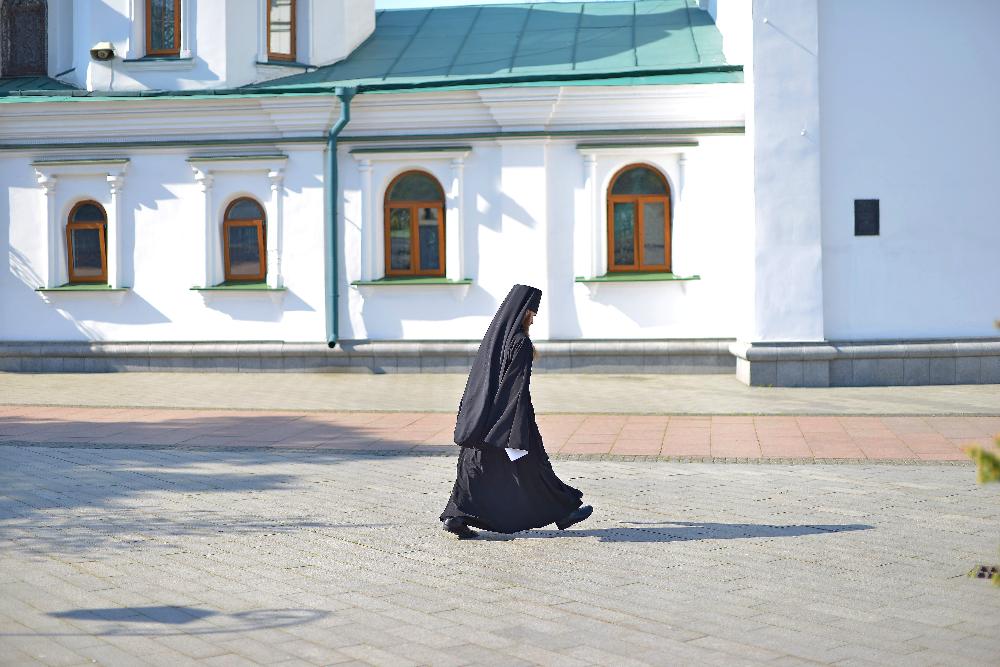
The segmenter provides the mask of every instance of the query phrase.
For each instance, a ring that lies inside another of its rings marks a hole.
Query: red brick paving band
[[[966,458],[961,448],[973,442],[988,443],[1000,429],[1000,417],[970,416],[675,416],[550,414],[537,417],[547,450],[553,454],[577,454],[681,457],[918,460],[960,460]],[[72,443],[110,445],[276,447],[382,451],[451,446],[455,415],[439,413],[311,412],[19,406],[0,406],[0,442]]]

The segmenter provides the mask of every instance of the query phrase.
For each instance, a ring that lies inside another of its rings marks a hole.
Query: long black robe
[[[565,517],[582,504],[582,492],[560,481],[553,471],[537,426],[529,388],[534,347],[521,325],[526,311],[538,309],[541,292],[533,287],[515,285],[499,309],[485,336],[471,370],[456,422],[455,440],[461,447],[453,492],[440,519],[460,517],[469,525],[496,532],[509,533],[545,526]],[[506,448],[525,450],[529,453],[511,462]]]

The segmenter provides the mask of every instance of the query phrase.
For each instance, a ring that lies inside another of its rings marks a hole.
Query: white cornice
[[[503,131],[561,131],[743,125],[746,91],[743,84],[701,84],[666,86],[577,86],[366,94],[356,97],[346,135],[384,135],[388,141],[393,135],[485,133]],[[0,104],[0,143],[105,142],[149,140],[150,136],[162,141],[230,138],[253,139],[324,135],[339,114],[339,102],[329,95],[303,96],[90,99],[76,102],[43,102]]]
[[[62,176],[76,176],[105,175],[111,177],[120,178],[127,169],[129,162],[128,158],[110,158],[106,159],[54,159],[33,161],[31,164],[40,178],[47,179]]]
[[[203,173],[253,171],[281,172],[284,168],[288,159],[287,155],[221,154],[214,155],[194,156],[187,159],[192,168]]]
[[[560,100],[562,88],[547,88],[499,88],[479,90],[479,96],[500,128],[504,130],[527,131],[547,129]]]
[[[349,151],[350,156],[359,162],[366,161],[372,162],[383,161],[397,161],[403,159],[413,159],[423,161],[435,159],[446,159],[450,160],[466,158],[471,151],[471,146],[449,146],[447,147],[436,147],[423,149],[411,147],[380,147],[376,149],[358,149]]]

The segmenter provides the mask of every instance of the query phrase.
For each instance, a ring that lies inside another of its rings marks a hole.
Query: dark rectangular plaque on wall
[[[879,236],[879,199],[854,199],[854,232],[855,236]]]

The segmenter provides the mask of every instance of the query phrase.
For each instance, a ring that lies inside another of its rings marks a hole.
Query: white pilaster
[[[518,249],[518,256],[513,259],[512,272],[508,274],[513,282],[536,286],[552,298],[561,293],[563,277],[547,271],[551,228],[548,219],[548,194],[549,188],[547,170],[548,147],[546,139],[499,140],[500,152],[499,193],[506,195],[499,200],[500,226],[496,233],[502,235],[505,244]],[[532,336],[541,340],[548,339],[553,312],[559,312],[552,301],[539,312],[532,329]],[[481,237],[481,242],[489,243],[490,239]]]
[[[194,0],[181,0],[181,40],[179,54],[179,58],[191,58],[193,51],[193,45],[194,25],[196,17],[194,13]]]
[[[685,186],[686,172],[688,161],[687,154],[681,153],[678,158],[678,168],[677,191],[675,199],[675,202],[679,202],[683,195]]]
[[[105,159],[42,159],[31,163],[36,173],[37,180],[45,195],[45,226],[46,262],[44,283],[46,287],[58,287],[68,281],[68,261],[65,234],[67,220],[60,215],[60,206],[68,202],[58,202],[55,195],[57,178],[61,176],[74,176],[88,178],[88,186],[83,192],[86,197],[100,202],[108,215],[106,245],[109,282],[112,286],[122,286],[120,227],[125,223],[120,202],[120,197],[129,160],[125,158],[109,158]],[[110,188],[111,196],[110,202],[102,190],[106,183]]]
[[[46,255],[46,267],[43,273],[44,287],[55,287],[62,283],[59,279],[59,265],[62,245],[59,241],[62,237],[55,204],[55,196],[57,181],[57,176],[36,171],[37,180],[43,191],[46,215],[46,231],[45,235]]]
[[[107,259],[107,274],[110,287],[115,288],[120,288],[124,286],[121,246],[121,230],[123,221],[121,195],[124,184],[124,170],[108,173],[107,180],[110,190],[111,204],[107,211],[107,228],[106,237]]]
[[[751,341],[815,341],[824,339],[823,263],[822,258],[819,110],[819,0],[780,1],[776,0],[753,0],[753,112],[748,125],[748,136],[752,138],[754,161],[755,234],[754,321]]]
[[[204,195],[205,210],[204,227],[204,261],[203,286],[208,287],[221,283],[225,277],[222,241],[222,224],[220,206],[232,195],[232,179],[223,180],[225,190],[220,194],[215,194],[214,181],[217,174],[226,177],[243,172],[258,174],[254,180],[266,175],[270,184],[270,193],[263,197],[259,189],[253,198],[264,206],[267,241],[267,273],[266,280],[269,287],[282,287],[281,262],[283,225],[284,171],[288,156],[282,154],[270,155],[234,156],[221,155],[187,158]]]
[[[217,234],[218,225],[214,224],[214,214],[212,200],[212,191],[213,177],[209,171],[201,169],[197,166],[192,166],[195,177],[202,190],[204,203],[205,221],[202,232],[203,268],[200,282],[202,287],[209,287],[217,284],[216,275],[216,267],[219,262],[220,253]]]
[[[283,286],[281,273],[281,257],[283,242],[283,187],[284,173],[282,169],[274,169],[267,172],[270,183],[271,196],[267,208],[268,220],[270,224],[266,227],[267,263],[267,283],[270,288],[279,288]]]
[[[362,235],[361,280],[372,280],[377,277],[376,273],[377,255],[376,257],[377,237],[373,207],[372,172],[372,162],[368,159],[360,159],[358,168],[361,179]]]
[[[453,280],[459,280],[465,278],[464,259],[464,243],[462,231],[462,208],[464,200],[463,189],[464,157],[460,156],[451,159],[451,180],[446,198],[447,207],[445,236],[446,242],[446,277]]]
[[[605,243],[604,224],[604,217],[601,213],[600,206],[600,189],[597,180],[597,154],[588,152],[584,157],[586,190],[589,207],[590,251],[589,266],[590,276],[599,276],[604,274],[606,264],[604,247]]]
[[[471,146],[439,146],[429,149],[422,147],[390,148],[351,153],[357,162],[360,179],[361,213],[361,280],[374,280],[385,274],[382,229],[381,202],[376,201],[377,191],[385,187],[392,173],[398,173],[397,169],[414,165],[435,166],[427,170],[442,184],[445,191],[445,276],[450,279],[463,279],[465,270],[462,243],[463,179],[465,160],[471,150]],[[376,163],[380,164],[377,187],[375,181]],[[444,159],[450,160],[450,172],[445,171]]]

